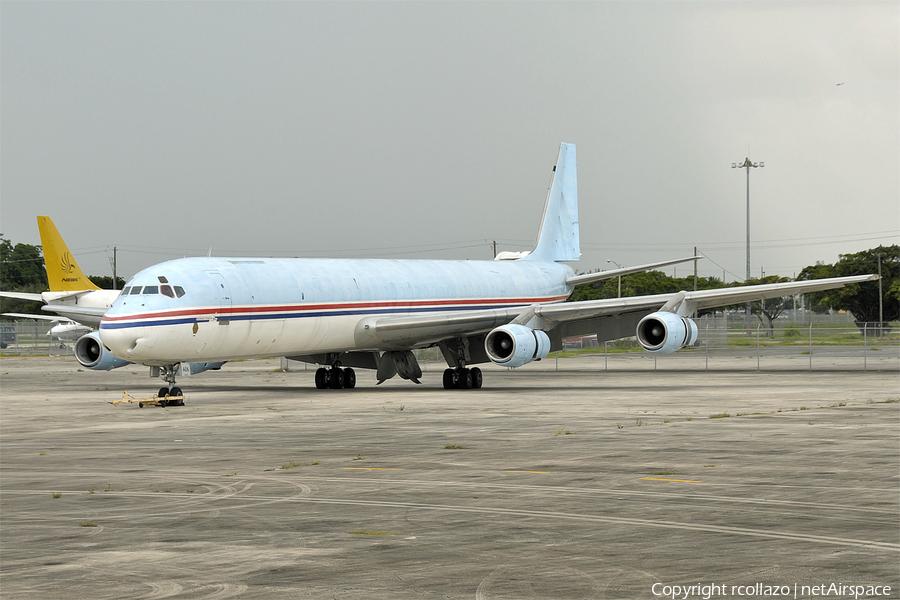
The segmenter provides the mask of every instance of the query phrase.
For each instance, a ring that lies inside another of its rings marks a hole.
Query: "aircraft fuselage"
[[[372,259],[185,258],[161,263],[138,273],[104,316],[99,333],[104,344],[119,358],[150,365],[227,360],[359,350],[384,350],[384,346],[365,334],[364,316],[404,316],[519,307],[566,300],[573,289],[564,282],[574,271],[562,263],[537,261],[390,260]],[[399,345],[397,349],[414,347]]]

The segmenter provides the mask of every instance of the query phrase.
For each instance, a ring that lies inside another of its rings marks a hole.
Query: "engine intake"
[[[132,363],[126,360],[120,359],[114,356],[106,350],[101,341],[98,332],[91,332],[78,339],[75,345],[75,357],[82,366],[88,369],[95,370],[109,370],[127,365]]]
[[[535,360],[539,360],[546,357],[550,350],[550,341],[548,336],[545,332],[520,325],[510,324],[493,329],[485,338],[485,349],[490,360],[496,364],[513,368],[524,365]]]
[[[656,312],[646,316],[638,323],[636,335],[639,343],[646,351],[666,354],[674,352],[683,347],[692,345],[698,340],[698,329],[695,321],[667,312]]]

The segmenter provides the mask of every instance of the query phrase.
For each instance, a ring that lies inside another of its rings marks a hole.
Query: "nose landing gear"
[[[151,367],[151,376],[158,376],[166,381],[169,385],[160,388],[157,396],[159,399],[159,406],[184,406],[184,399],[183,390],[175,385],[175,375],[176,365],[168,365],[161,367]]]

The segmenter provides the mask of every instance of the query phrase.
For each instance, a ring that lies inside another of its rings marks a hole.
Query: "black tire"
[[[481,389],[483,382],[483,375],[481,369],[477,367],[471,369],[472,383],[472,389]]]
[[[453,389],[455,386],[453,377],[454,373],[453,369],[447,368],[443,373],[443,385],[444,389]]]
[[[174,387],[170,390],[169,395],[172,396],[183,396],[183,392],[181,388],[177,387]]]
[[[458,381],[458,389],[472,389],[472,374],[470,370],[465,368],[459,370]]]
[[[328,386],[328,371],[324,368],[318,368],[315,374],[315,384],[317,389],[326,389]]]
[[[343,387],[346,389],[351,389],[355,388],[356,384],[356,376],[355,371],[351,368],[344,368],[343,371]]]
[[[329,387],[332,389],[339,389],[343,388],[344,384],[344,377],[343,370],[338,367],[334,367],[329,372]]]
[[[165,387],[161,387],[158,393],[158,397],[163,399],[166,395],[170,395],[169,388]]]

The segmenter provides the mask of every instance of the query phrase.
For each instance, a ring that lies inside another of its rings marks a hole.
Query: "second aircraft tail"
[[[46,216],[38,216],[37,219],[47,273],[49,286],[51,291],[69,291],[96,290],[101,289],[91,282],[78,265],[50,217]]]

